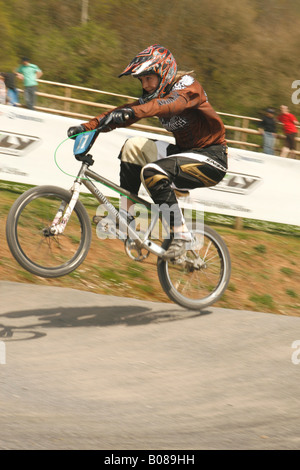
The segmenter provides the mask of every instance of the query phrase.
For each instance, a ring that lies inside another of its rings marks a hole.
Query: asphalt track
[[[0,281],[0,340],[5,342],[5,358],[0,365],[0,449],[60,449],[143,450],[276,449],[300,449],[299,403],[300,389],[300,355],[291,345],[300,338],[299,318],[269,314],[211,308],[200,313],[188,311],[172,304],[154,303],[101,295],[68,289],[45,287]]]

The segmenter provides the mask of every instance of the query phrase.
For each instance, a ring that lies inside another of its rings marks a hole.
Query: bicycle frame
[[[129,237],[134,240],[138,248],[143,248],[161,258],[166,251],[161,246],[148,239],[153,229],[159,218],[159,211],[156,212],[154,217],[151,217],[151,221],[142,239],[139,233],[129,225],[126,219],[122,217],[119,212],[107,198],[95,185],[92,180],[107,186],[122,195],[130,199],[136,203],[141,203],[148,209],[153,208],[153,205],[147,201],[131,193],[119,186],[96,173],[89,168],[93,163],[91,155],[86,155],[73,185],[71,189],[72,197],[67,208],[62,206],[59,209],[52,223],[51,230],[52,233],[62,233],[69,219],[79,197],[80,191],[80,187],[82,184],[95,196],[99,203],[104,205],[110,215],[114,217],[127,228]],[[65,214],[61,222],[57,224],[63,213],[65,209]]]

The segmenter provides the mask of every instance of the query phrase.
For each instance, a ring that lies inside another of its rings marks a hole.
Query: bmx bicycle
[[[172,233],[161,242],[154,241],[151,235],[154,225],[162,218],[159,210],[144,232],[138,231],[107,198],[94,183],[100,183],[111,188],[120,194],[151,210],[151,203],[129,192],[90,169],[94,162],[92,156],[88,153],[100,132],[107,126],[109,120],[107,117],[96,130],[80,134],[75,138],[73,151],[75,158],[81,162],[81,166],[70,191],[54,186],[36,186],[23,193],[14,203],[9,212],[6,225],[6,236],[9,248],[16,261],[26,270],[37,276],[48,278],[64,276],[75,270],[84,260],[88,253],[92,238],[91,219],[79,197],[82,184],[103,205],[111,218],[127,229],[127,236],[124,241],[126,253],[134,260],[141,261],[151,253],[157,256],[157,274],[162,288],[172,301],[187,309],[200,310],[216,302],[224,294],[230,278],[231,266],[229,251],[224,241],[216,231],[202,223],[202,229],[192,230],[194,241],[184,254],[178,258],[171,260],[164,259],[164,254],[172,240]]]

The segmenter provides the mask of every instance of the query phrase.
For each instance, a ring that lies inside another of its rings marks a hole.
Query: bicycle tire
[[[231,272],[231,264],[229,251],[223,239],[216,231],[209,227],[204,225],[204,229],[193,232],[197,237],[202,239],[203,242],[198,254],[203,260],[203,266],[199,269],[191,269],[192,265],[187,262],[189,258],[193,258],[194,254],[189,250],[181,260],[181,264],[177,261],[172,262],[158,257],[157,264],[157,272],[160,283],[164,291],[172,301],[185,308],[195,310],[201,310],[211,305],[219,300],[224,293],[229,283]],[[167,249],[172,240],[166,239],[163,243],[162,248]]]
[[[43,229],[51,224],[62,200],[68,204],[72,196],[71,192],[57,186],[37,186],[23,193],[13,204],[8,215],[6,225],[6,236],[9,249],[16,260],[24,269],[37,276],[48,278],[54,278],[63,276],[75,270],[85,259],[89,251],[92,235],[90,219],[82,203],[78,200],[64,231],[61,235],[45,236]]]

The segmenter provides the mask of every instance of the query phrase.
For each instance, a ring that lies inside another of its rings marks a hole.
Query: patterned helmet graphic
[[[130,75],[137,77],[150,74],[157,74],[160,79],[159,85],[153,94],[144,94],[142,98],[143,102],[149,101],[154,98],[161,97],[168,92],[168,88],[174,80],[177,72],[177,64],[171,52],[162,46],[156,44],[150,46],[136,56],[119,76]]]

